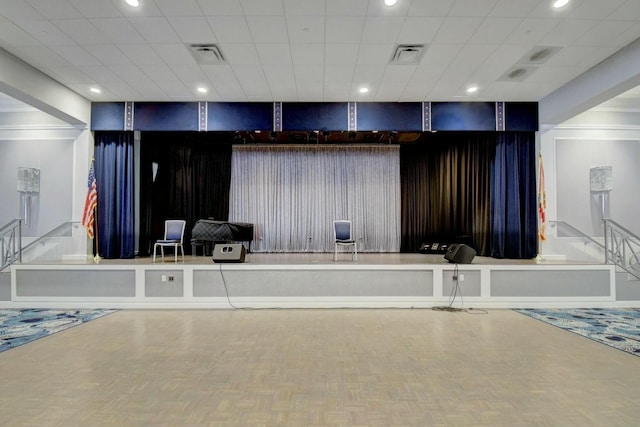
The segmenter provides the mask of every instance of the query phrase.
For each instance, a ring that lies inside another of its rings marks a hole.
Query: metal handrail
[[[39,237],[35,240],[24,247],[23,250],[24,251],[42,243],[46,239],[53,237],[57,237],[67,235],[69,228],[75,225],[80,224],[80,221],[69,221],[71,222],[66,222],[59,225],[50,231],[43,235]]]
[[[22,262],[22,219],[14,219],[0,229],[0,270],[4,269],[8,266],[16,262]]]
[[[621,225],[610,219],[604,219],[606,263],[613,263],[640,280],[640,238]]]
[[[569,229],[573,232],[579,237],[585,239],[599,247],[604,250],[606,246],[596,240],[592,237],[581,231],[570,224],[564,221],[550,221],[550,225],[557,225],[555,226],[561,225]]]

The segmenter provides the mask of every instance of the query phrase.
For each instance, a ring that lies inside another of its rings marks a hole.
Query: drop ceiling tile
[[[31,46],[21,47],[17,49],[14,49],[12,53],[27,62],[37,67],[65,67],[70,65],[68,60],[64,58],[49,48],[41,45],[37,46]]]
[[[395,44],[362,44],[359,49],[357,63],[359,65],[385,65],[389,63],[394,52]]]
[[[267,16],[274,15],[284,15],[284,9],[282,0],[241,0],[241,4],[244,11],[245,15]]]
[[[288,33],[288,39],[293,43],[323,43],[325,39],[325,35],[324,31],[325,25],[324,17],[320,16],[288,16],[286,22]]]
[[[530,50],[528,46],[506,44],[502,44],[495,49],[487,58],[485,62],[487,64],[498,64],[507,67],[509,67],[517,62],[523,56],[523,52]]]
[[[346,85],[350,89],[353,75],[355,70],[355,66],[339,65],[326,65],[324,71],[324,79],[325,85],[336,83],[342,86]]]
[[[67,0],[86,18],[116,18],[124,16],[119,9],[111,1],[99,0]]]
[[[47,18],[44,16],[34,8],[24,1],[8,1],[4,0],[2,6],[2,10],[1,14],[6,18],[12,21],[29,20],[42,20]]]
[[[398,43],[410,44],[421,43],[431,43],[435,36],[444,18],[440,17],[407,17],[404,21],[400,32],[397,39]]]
[[[163,62],[169,65],[192,65],[196,64],[195,60],[184,44],[153,44],[152,47],[155,52],[162,58]]]
[[[449,11],[449,15],[464,17],[484,17],[496,4],[498,0],[457,0]]]
[[[374,97],[375,102],[400,102],[399,94],[403,93],[407,83],[390,82],[382,82],[375,92]],[[418,99],[413,98],[409,99],[405,99],[404,102],[413,101],[421,101]]]
[[[207,65],[201,67],[214,86],[215,90],[220,96],[223,99],[229,101],[242,101],[246,100],[246,96],[243,91],[231,67],[227,65]]]
[[[353,75],[353,82],[358,85],[365,84],[375,86],[381,81],[384,75],[386,67],[384,66],[362,65],[356,65]]]
[[[575,40],[578,45],[584,46],[613,47],[621,48],[626,45],[625,40],[621,43],[619,43],[620,38],[618,38],[633,27],[634,27],[634,23],[627,21],[606,21],[604,22],[597,22],[586,32],[580,38]]]
[[[366,17],[362,38],[362,43],[396,43],[404,22],[404,17]]]
[[[244,43],[240,44],[226,44],[221,47],[223,55],[228,63],[232,65],[260,65],[260,58],[254,44],[250,43]]]
[[[275,65],[282,64],[289,65],[292,63],[290,47],[288,44],[284,44],[257,44],[256,47],[261,63],[267,65]]]
[[[382,16],[387,17],[398,16],[403,17],[407,15],[409,7],[411,2],[403,1],[398,1],[395,5],[391,6],[387,6],[384,1],[378,0],[369,0],[369,3],[367,11],[367,16]]]
[[[293,64],[306,65],[322,65],[324,62],[324,45],[320,44],[290,44],[291,56]]]
[[[307,15],[323,16],[325,13],[325,2],[316,0],[284,0],[284,8],[285,14],[289,16],[294,15],[296,16]]]
[[[265,77],[272,92],[278,92],[291,93],[292,89],[295,93],[295,75],[293,67],[280,65],[265,65],[263,68]]]
[[[173,43],[182,41],[164,17],[141,17],[139,18],[129,18],[129,20],[138,33],[143,36],[146,41],[150,43]]]
[[[154,0],[154,1],[165,17],[186,16],[199,16],[203,14],[197,1],[195,0]]]
[[[556,26],[547,33],[539,42],[540,45],[555,46],[564,46],[580,40],[584,37],[589,37],[590,34],[597,22],[592,20],[574,19],[569,19],[567,20],[563,20],[561,24]]]
[[[440,43],[436,44],[431,44],[426,51],[420,63],[420,66],[447,66],[454,61],[464,46],[463,44],[443,44]]]
[[[469,41],[482,22],[482,18],[472,17],[449,17],[445,18],[434,39],[434,43],[446,43],[450,44],[465,43]]]
[[[334,43],[330,44],[325,44],[325,64],[332,65],[337,65],[341,64],[348,65],[352,65],[356,63],[359,49],[359,45],[354,43],[348,44],[341,44]]]
[[[75,19],[83,17],[78,11],[65,0],[59,0],[55,1],[47,0],[28,0],[27,3],[39,12],[45,17],[49,19]]]
[[[324,80],[324,68],[312,65],[294,65],[294,71],[296,82],[302,82],[306,84],[313,84],[321,86],[321,84]]]
[[[78,69],[101,85],[109,86],[113,83],[122,83],[122,80],[110,69],[101,65],[99,66],[84,66],[78,67]]]
[[[206,18],[202,17],[172,17],[168,19],[169,23],[180,39],[184,43],[215,43],[217,40]]]
[[[249,43],[253,42],[252,36],[244,16],[213,16],[207,18],[218,41],[222,42],[237,43]]]
[[[11,47],[36,46],[41,46],[42,44],[40,41],[33,37],[27,32],[13,23],[8,21],[0,23],[0,45],[6,49],[10,49]]]
[[[469,43],[476,44],[489,44],[506,42],[510,42],[509,35],[514,32],[523,20],[519,18],[511,18],[491,17],[485,19],[473,35],[473,36]]]
[[[608,18],[614,20],[630,20],[637,21],[637,17],[640,16],[640,2],[633,0],[627,0],[624,4],[620,5],[620,7],[613,12]]]
[[[624,4],[626,0],[609,0],[605,1],[599,0],[582,0],[577,2],[572,12],[573,17],[585,19],[600,19],[608,17]]]
[[[100,60],[88,52],[84,49],[78,46],[66,45],[54,46],[50,48],[63,58],[67,60],[71,64],[75,66],[84,66],[101,65]]]
[[[326,24],[325,37],[327,43],[358,43],[361,41],[365,18],[363,17],[337,16],[328,16],[326,19]]]
[[[47,68],[57,76],[62,79],[61,82],[65,84],[71,83],[72,84],[81,84],[86,85],[90,84],[94,82],[91,78],[74,66],[70,66],[66,67],[49,67]]]
[[[144,43],[146,44],[134,44],[118,45],[119,49],[134,63],[141,66],[151,65],[154,66],[166,64],[163,60],[154,50],[151,45]]]
[[[118,44],[138,44],[146,42],[142,36],[135,29],[127,19],[121,18],[105,18],[101,19],[91,19],[90,22],[103,34],[112,42]]]
[[[363,17],[366,15],[368,7],[368,0],[326,0],[326,7],[327,15],[332,16],[359,16]]]
[[[266,97],[271,95],[268,83],[261,69],[257,69],[255,67],[243,65],[241,66],[234,67],[235,74],[243,90],[244,94],[248,97]]]
[[[105,36],[94,26],[88,20],[82,19],[66,19],[64,20],[53,20],[52,23],[78,44],[107,44],[111,41]]]
[[[423,1],[414,1],[412,2],[408,12],[408,16],[420,16],[443,17],[448,15],[456,0],[425,0]]]
[[[535,8],[539,4],[539,0],[498,0],[494,6],[488,14],[488,16],[495,17],[500,17],[523,18],[528,17]]]
[[[284,16],[247,16],[247,21],[253,40],[257,43],[288,43],[289,41],[286,23]]]
[[[188,87],[194,86],[195,87],[204,85],[209,87],[210,83],[207,77],[199,65],[195,64],[183,64],[181,65],[170,65],[171,69],[178,78]]]
[[[102,63],[108,66],[128,65],[132,65],[134,63],[123,52],[114,45],[101,45],[87,45],[86,48],[92,55],[101,60]]]
[[[25,31],[27,32],[42,43],[48,46],[61,45],[71,45],[75,44],[74,40],[69,37],[49,21],[41,20],[30,20],[26,21],[17,21],[16,24]]]
[[[146,69],[145,71],[151,80],[155,82],[158,87],[170,97],[179,97],[183,96],[188,97],[192,95],[191,89],[187,88],[173,72],[168,66],[154,66]]]
[[[243,15],[244,13],[241,5],[239,0],[217,0],[213,1],[209,0],[197,0],[203,13],[208,16],[218,15],[222,16],[233,15]]]
[[[460,53],[451,63],[451,67],[477,67],[485,63],[487,58],[497,49],[498,45],[488,44],[475,44],[471,45],[465,45],[460,52]]]
[[[530,46],[535,46],[551,31],[560,23],[552,19],[527,18],[520,23],[520,24],[509,37],[509,43],[517,45]]]

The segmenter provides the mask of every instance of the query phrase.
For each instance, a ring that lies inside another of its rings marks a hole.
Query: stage
[[[595,307],[637,307],[640,300],[637,282],[630,283],[617,273],[613,265],[540,259],[528,260],[503,260],[477,256],[468,264],[451,264],[441,254],[359,253],[357,261],[353,261],[349,253],[341,253],[337,261],[333,261],[333,253],[286,254],[282,253],[247,253],[243,263],[215,263],[210,256],[187,256],[175,264],[171,255],[154,263],[149,257],[126,260],[96,260],[87,257],[59,262],[13,265],[10,272],[0,279],[0,308],[36,307],[51,308],[214,309],[250,308],[424,308],[447,305],[460,308]]]

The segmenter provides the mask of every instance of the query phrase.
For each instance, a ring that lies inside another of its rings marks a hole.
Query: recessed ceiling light
[[[203,87],[198,87],[197,90],[199,93],[203,93],[204,94],[208,92],[207,88]]]
[[[384,0],[385,5],[390,6],[392,6],[396,4],[397,2],[397,0]]]
[[[472,86],[468,87],[467,90],[466,90],[468,94],[472,94],[477,92],[478,91],[478,87],[476,86]]]
[[[369,89],[366,87],[361,87],[359,90],[359,92],[363,94],[368,93]]]
[[[140,3],[139,4],[139,0],[125,0],[127,4],[133,7],[139,7]]]
[[[553,7],[556,8],[561,8],[565,6],[569,3],[569,0],[555,0],[553,4]]]
[[[102,92],[101,91],[100,89],[95,87],[91,87],[89,90],[93,93],[94,93],[98,94]]]

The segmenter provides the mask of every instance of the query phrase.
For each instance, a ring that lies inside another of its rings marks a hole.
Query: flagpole
[[[98,235],[99,237],[98,226],[98,217],[97,204],[94,208],[94,223],[95,249],[96,253],[93,259],[96,264],[100,263],[101,258],[99,254],[99,242]]]

